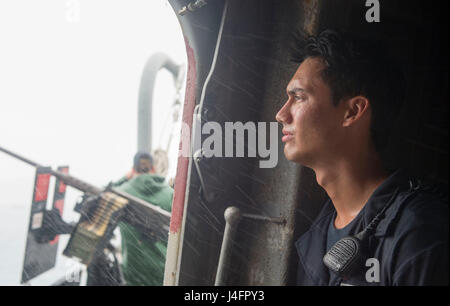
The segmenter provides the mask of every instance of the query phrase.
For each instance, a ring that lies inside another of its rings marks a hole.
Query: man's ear
[[[368,114],[370,106],[370,104],[367,98],[363,96],[356,96],[347,100],[343,103],[345,108],[344,113],[344,118],[342,124],[344,127],[348,127],[354,124],[360,120]]]

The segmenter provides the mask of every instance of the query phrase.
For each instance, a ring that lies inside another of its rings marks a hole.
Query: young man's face
[[[332,96],[330,88],[326,85],[321,76],[321,71],[326,67],[320,58],[307,58],[299,67],[287,86],[288,100],[276,115],[276,120],[283,124],[283,136],[282,141],[285,143],[284,152],[287,159],[308,166],[316,165],[319,162],[324,162],[334,154],[338,148],[342,135],[341,131],[343,114],[339,106],[334,106],[332,102]]]
[[[148,159],[143,158],[139,159],[139,165],[137,171],[137,173],[149,173],[151,171],[152,167],[151,161]]]

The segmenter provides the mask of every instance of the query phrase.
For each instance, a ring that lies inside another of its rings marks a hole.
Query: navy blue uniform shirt
[[[334,222],[336,218],[336,213],[334,213],[331,218],[328,228],[327,233],[327,244],[326,249],[328,250],[339,240],[347,236],[349,236],[350,231],[352,230],[353,226],[354,223],[358,222],[358,219],[361,218],[361,214],[360,214],[355,218],[347,225],[343,228],[339,229],[335,228],[334,223]]]
[[[307,232],[295,243],[299,257],[298,276],[298,285],[332,286],[337,285],[448,285],[449,258],[448,253],[448,191],[431,185],[425,185],[412,178],[403,170],[397,170],[386,179],[373,193],[366,204],[352,223],[348,233],[353,236],[363,230],[392,196],[398,186],[399,191],[393,203],[389,206],[374,233],[368,240],[369,247],[366,259],[373,258],[379,263],[379,274],[374,274],[372,269],[376,268],[372,260],[367,262],[367,267],[363,267],[361,272],[349,279],[343,280],[328,269],[323,262],[323,257],[327,251],[327,232],[335,211],[331,199],[326,202],[321,212]]]

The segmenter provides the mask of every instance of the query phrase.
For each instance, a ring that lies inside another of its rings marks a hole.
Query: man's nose
[[[288,118],[290,118],[288,102],[286,102],[276,115],[275,119],[280,123],[289,123],[290,119]]]

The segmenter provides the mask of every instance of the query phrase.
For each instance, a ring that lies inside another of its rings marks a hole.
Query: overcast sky
[[[186,59],[183,37],[174,13],[166,0],[2,0],[0,4],[0,145],[47,166],[69,165],[71,173],[97,186],[101,186],[119,178],[131,169],[132,158],[137,148],[137,104],[139,84],[143,67],[150,56],[156,52],[166,52],[176,63],[185,63]],[[16,230],[24,235],[27,227],[35,169],[0,152],[0,248],[7,237],[5,231]],[[161,73],[155,95],[154,122],[154,135],[158,135],[169,110],[165,105],[171,105],[174,93],[170,73]],[[12,228],[4,228],[4,220],[18,217],[21,221]],[[70,189],[67,195],[70,207],[79,194]],[[11,204],[18,209],[16,216],[11,213]],[[158,146],[158,139],[154,139],[153,144]],[[171,163],[175,169],[176,158]]]

